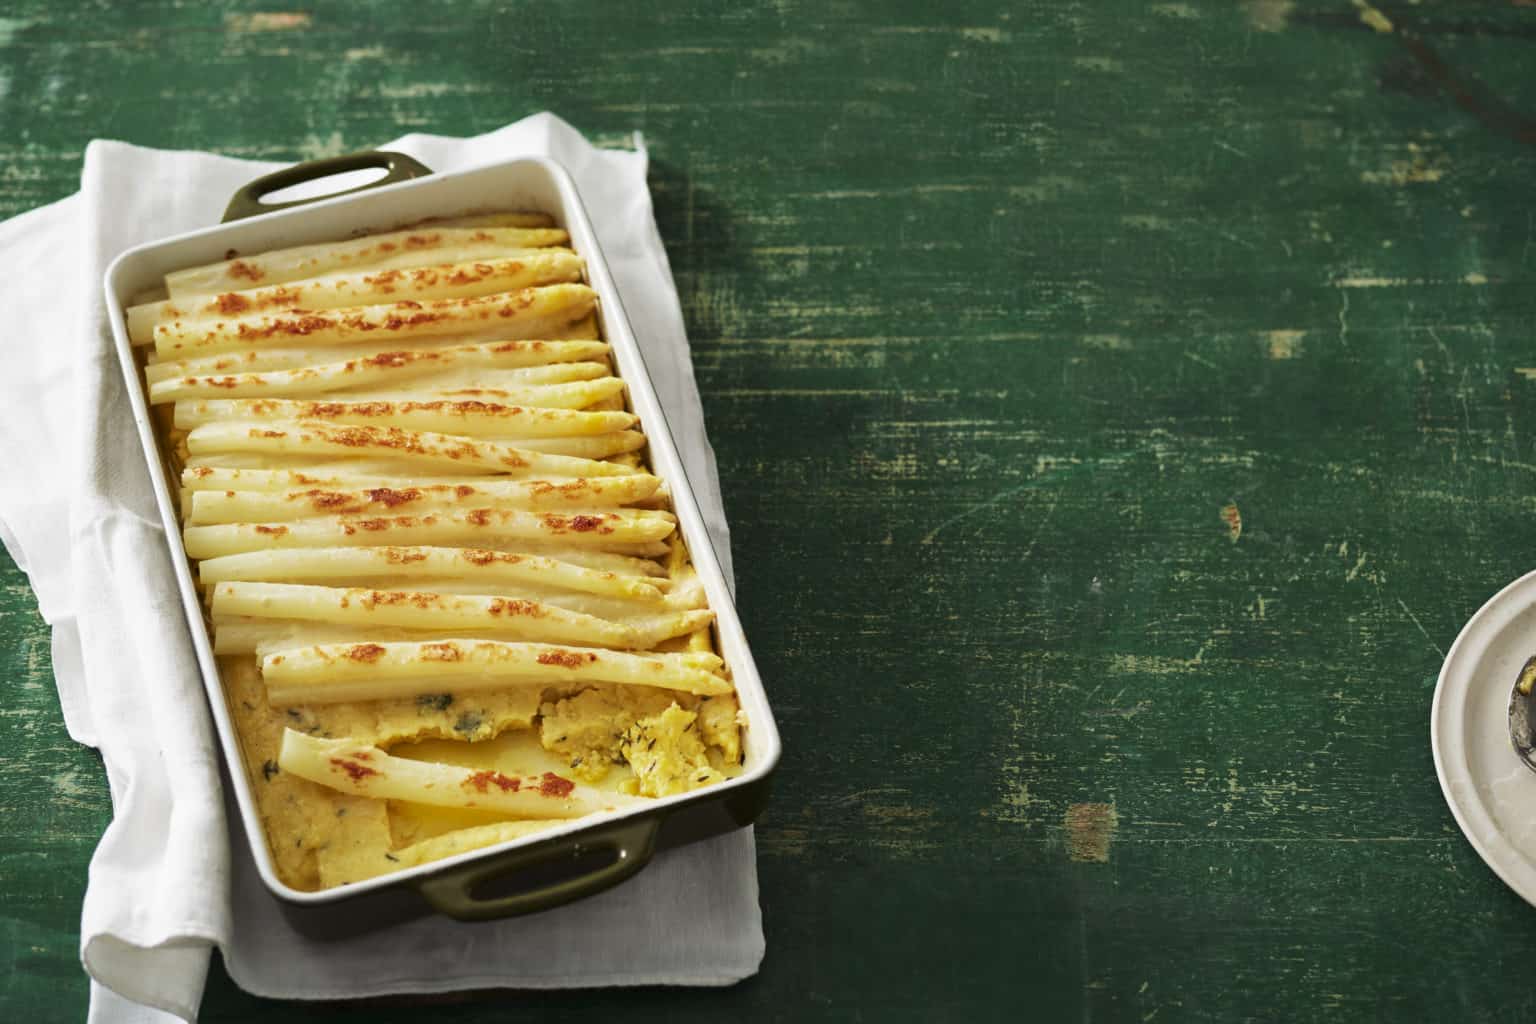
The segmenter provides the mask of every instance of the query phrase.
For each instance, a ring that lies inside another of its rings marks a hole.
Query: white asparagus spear
[[[405,401],[348,401],[341,397],[331,400],[253,399],[189,400],[175,403],[174,426],[187,430],[209,423],[234,420],[256,422],[311,420],[340,424],[387,427],[477,437],[529,438],[603,434],[631,429],[637,422],[635,415],[620,411],[593,412],[564,409],[542,409],[475,399],[436,399]]]
[[[458,377],[442,377],[443,371],[467,371],[477,381],[495,381],[477,386],[504,390],[521,387],[579,389],[590,386],[590,381],[551,385],[531,384],[486,372],[565,362],[584,362],[605,358],[608,348],[602,341],[498,341],[450,348],[384,352],[331,363],[249,373],[176,375],[149,384],[152,404],[191,398],[290,397],[336,391],[402,389],[438,375],[440,381],[432,391],[461,387]],[[623,388],[610,386],[605,393],[616,394]]]
[[[322,348],[257,350],[181,360],[166,360],[146,365],[145,376],[151,385],[179,377],[215,377],[280,370],[319,369],[336,364],[375,358],[392,350],[370,346],[363,351],[341,345]],[[565,383],[608,376],[611,370],[606,362],[587,361],[583,362],[554,362],[530,366],[504,365],[496,370],[497,378],[512,386],[532,386]],[[454,341],[435,346],[424,346],[414,351],[432,352],[442,367],[429,367],[417,377],[441,376],[445,368],[452,368],[461,351],[486,351],[478,346],[464,346]],[[472,369],[475,374],[485,374],[487,366]],[[547,341],[590,339],[539,339]]]
[[[646,474],[637,473],[619,477],[579,478],[566,481],[495,479],[476,484],[436,484],[408,480],[396,485],[350,490],[315,488],[284,492],[236,491],[193,491],[187,523],[195,525],[250,522],[284,522],[320,515],[410,515],[424,512],[487,507],[544,510],[612,508],[643,500],[656,492],[661,480]]]
[[[636,429],[617,432],[584,436],[537,438],[515,438],[487,437],[486,440],[503,441],[528,451],[579,459],[608,460],[612,457],[635,453],[646,444],[645,435]],[[638,472],[643,468],[638,461],[624,463],[614,458],[610,464],[625,466],[632,472]]]
[[[384,545],[456,546],[467,543],[482,547],[538,541],[598,551],[665,553],[666,546],[661,540],[673,531],[675,520],[669,513],[647,510],[597,511],[579,514],[541,513],[515,509],[478,509],[459,512],[431,513],[420,516],[384,516],[368,518],[338,516],[318,517],[283,523],[243,523],[184,527],[184,541],[189,557],[208,558],[270,548],[358,547]]]
[[[400,626],[375,626],[293,619],[263,619],[252,617],[232,617],[215,620],[214,652],[218,655],[255,654],[261,657],[277,651],[317,645],[395,642],[424,642],[440,640],[451,631],[440,629],[418,629]],[[653,649],[664,640],[707,629],[708,614],[691,613],[687,615],[671,614],[627,621],[622,624],[633,628],[645,641],[637,649]],[[507,640],[507,629],[466,629],[453,629],[450,634],[456,639]]]
[[[650,556],[638,557],[610,550],[602,551],[589,548],[577,548],[554,541],[531,540],[509,543],[504,549],[506,553],[539,555],[586,568],[622,575],[651,578],[659,585],[666,585],[667,571]],[[658,547],[669,548],[668,544],[661,542]],[[658,551],[657,555],[665,555],[667,551]]]
[[[441,631],[421,631],[395,627],[374,627],[285,620],[233,619],[216,622],[214,626],[214,653],[219,656],[243,654],[257,654],[257,662],[267,654],[282,650],[328,644],[348,645],[369,642],[430,641],[441,639]],[[498,639],[494,635],[476,630],[455,631],[455,637],[475,639]]]
[[[285,492],[317,488],[350,489],[399,486],[407,480],[415,484],[442,485],[472,484],[504,479],[496,476],[413,472],[409,463],[378,459],[326,461],[292,458],[274,460],[258,459],[248,455],[192,456],[181,476],[182,488],[192,492]],[[226,465],[206,464],[213,459],[236,464]],[[281,468],[271,468],[275,462],[286,463]]]
[[[721,663],[715,655],[689,653],[643,654],[544,644],[461,639],[410,641],[343,645],[322,645],[272,652],[262,658],[262,672],[273,704],[345,702],[438,693],[450,688],[457,690],[491,689],[511,683],[550,684],[593,682],[650,686],[708,695],[732,692],[731,683],[716,673]]]
[[[505,444],[524,451],[584,460],[611,460],[612,464],[628,468],[631,473],[639,472],[641,467],[637,461],[620,461],[611,457],[635,452],[646,444],[645,435],[636,429],[594,435],[555,437],[520,437],[497,435],[480,436],[477,440]],[[351,480],[351,486],[393,486],[404,482],[461,475],[407,461],[382,458],[355,459],[357,465],[334,469],[339,480]],[[316,465],[334,465],[334,459],[323,456],[231,452],[188,455],[187,467],[236,469],[258,466],[275,470],[301,471]],[[215,488],[205,486],[195,489],[210,490]],[[364,470],[364,464],[377,469]]]
[[[323,739],[285,728],[277,764],[282,771],[347,794],[454,808],[473,808],[502,813],[515,818],[571,818],[638,805],[643,799],[599,790],[548,772],[538,776],[509,776],[495,770],[481,770],[391,756],[379,748],[349,739]]]
[[[544,454],[522,447],[457,435],[366,426],[341,426],[308,420],[259,423],[234,421],[204,424],[191,430],[185,441],[190,454],[247,453],[280,455],[384,457],[442,471],[461,473],[508,473],[520,476],[615,476],[635,473],[635,468],[596,460]]]
[[[304,619],[265,618],[241,616],[220,616],[214,620],[214,652],[219,655],[256,653],[260,658],[276,651],[317,645],[421,641],[436,641],[448,636],[461,640],[478,639],[504,641],[510,639],[555,640],[554,634],[540,636],[537,631],[521,634],[506,628],[434,627],[386,626]],[[666,640],[706,632],[713,616],[707,610],[683,613],[672,612],[649,616],[630,618],[616,624],[632,629],[637,638],[633,645],[606,645],[638,651],[656,650]]]
[[[707,603],[701,586],[689,585],[689,581],[669,581],[666,593],[660,600],[593,591],[577,592],[560,588],[548,580],[531,577],[512,588],[495,589],[497,584],[459,578],[434,580],[429,578],[392,576],[375,579],[370,585],[384,590],[404,587],[449,591],[462,594],[510,594],[610,621],[628,623],[647,630],[659,625],[657,618],[679,612],[707,610]]]
[[[336,548],[265,550],[201,560],[198,577],[205,586],[228,581],[363,581],[388,577],[404,579],[446,577],[503,587],[542,584],[556,591],[562,590],[650,602],[662,601],[661,580],[588,568],[545,556],[497,552],[484,549],[418,546],[408,547]]]
[[[213,589],[211,609],[215,622],[235,616],[363,626],[389,626],[449,633],[462,628],[518,639],[589,644],[606,647],[633,648],[642,646],[638,632],[624,625],[532,601],[511,598],[447,594],[424,591],[396,591],[253,582],[219,582]]]
[[[595,292],[585,285],[570,282],[475,298],[387,304],[328,311],[297,311],[216,321],[171,321],[154,327],[154,344],[161,359],[248,349],[360,343],[405,344],[429,338],[506,336],[541,339],[550,331],[587,316],[595,306]]]
[[[183,301],[168,300],[129,307],[126,318],[130,339],[136,345],[152,344],[156,325],[175,321],[216,320],[284,310],[325,310],[398,302],[404,299],[419,301],[475,297],[579,279],[585,262],[571,250],[548,248],[509,251],[493,259],[410,268],[351,272],[304,279],[276,286],[233,290]]]
[[[399,345],[384,343],[353,343],[329,346],[308,346],[304,348],[250,349],[165,359],[151,347],[142,350],[147,373],[161,373],[160,377],[186,375],[179,367],[206,365],[211,368],[196,372],[210,374],[225,374],[245,370],[254,371],[265,367],[290,368],[355,359],[364,359],[399,350]],[[540,341],[602,341],[596,314],[589,315],[554,329]],[[460,347],[464,341],[450,337],[417,339],[412,346],[413,351],[438,350]]]
[[[402,268],[493,257],[509,249],[568,245],[569,236],[561,229],[470,227],[396,231],[348,240],[281,249],[174,272],[165,276],[167,293],[172,300],[251,287],[276,285],[344,270]]]

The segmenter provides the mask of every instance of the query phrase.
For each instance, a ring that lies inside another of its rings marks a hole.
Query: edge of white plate
[[[1536,570],[1509,583],[1479,608],[1462,629],[1445,658],[1436,685],[1430,715],[1430,733],[1433,758],[1441,791],[1461,831],[1489,868],[1517,894],[1536,907],[1536,860],[1506,835],[1487,806],[1477,773],[1469,760],[1467,705],[1476,685],[1497,686],[1502,706],[1515,679],[1514,671],[1482,682],[1478,671],[1493,642],[1522,615],[1536,607]],[[1495,741],[1507,752],[1512,770],[1522,771],[1501,722]],[[1536,824],[1536,800],[1532,800],[1531,817]],[[1536,634],[1527,648],[1536,653]],[[1536,773],[1530,781],[1536,787]]]

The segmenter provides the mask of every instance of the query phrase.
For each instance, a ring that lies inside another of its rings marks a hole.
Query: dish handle
[[[222,219],[225,223],[337,196],[346,195],[431,174],[431,169],[403,153],[374,150],[299,163],[255,179],[238,190],[231,199]],[[356,187],[325,195],[279,203],[262,203],[261,197],[271,192],[328,176],[372,168],[384,168],[387,172],[383,177]]]
[[[417,883],[420,893],[436,911],[458,920],[479,921],[517,916],[552,908],[600,892],[632,877],[649,862],[655,851],[660,822],[656,817],[617,822],[614,826],[581,835],[576,843],[561,843],[516,850],[441,873]],[[613,852],[615,859],[591,871],[509,895],[489,898],[476,897],[475,892],[494,880],[533,868],[559,867],[559,860],[605,849]]]

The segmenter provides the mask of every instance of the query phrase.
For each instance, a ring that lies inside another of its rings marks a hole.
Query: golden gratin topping
[[[168,457],[180,477],[184,547],[196,565],[225,690],[278,873],[287,884],[307,891],[345,884],[714,783],[741,770],[740,704],[712,638],[713,614],[678,533],[666,485],[647,470],[644,436],[599,332],[595,295],[566,233],[541,213],[467,215],[341,241],[229,258],[167,275],[164,289],[126,311]]]

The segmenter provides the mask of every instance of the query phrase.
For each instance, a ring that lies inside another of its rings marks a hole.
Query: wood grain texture
[[[1536,365],[1533,206],[1536,10],[1521,2],[1293,3],[1283,0],[711,5],[317,4],[296,8],[158,2],[85,10],[20,0],[0,20],[0,214],[16,213],[74,190],[82,146],[95,135],[283,160],[344,152],[413,130],[471,134],[549,107],[601,141],[647,133],[658,219],[680,288],[733,531],[741,608],[785,734],[787,754],[758,842],[769,953],[760,976],[731,990],[524,994],[391,1011],[391,1019],[478,1021],[524,1012],[544,1019],[979,1020],[1522,1020],[1536,1013],[1536,997],[1516,964],[1536,956],[1536,916],[1477,860],[1441,801],[1426,740],[1429,700],[1444,651],[1477,605],[1536,561],[1536,384],[1515,371]],[[110,810],[98,760],[66,738],[50,683],[47,638],[19,572],[0,575],[1,1019],[79,1019],[87,990],[75,954],[85,863]],[[274,1012],[214,972],[205,1020],[254,1022]],[[378,1020],[378,1008],[285,1006],[289,1019]]]

